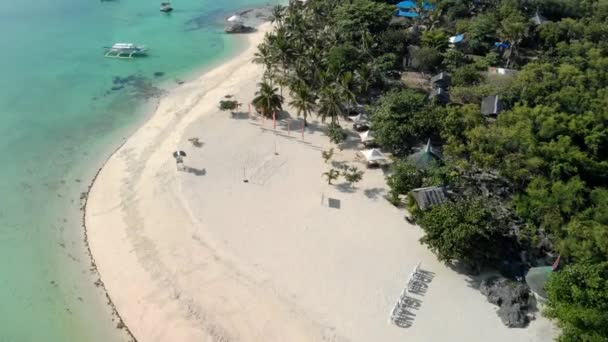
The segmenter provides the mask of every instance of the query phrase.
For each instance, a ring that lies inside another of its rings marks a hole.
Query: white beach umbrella
[[[183,151],[181,150],[177,150],[173,152],[173,156],[176,158],[179,157],[185,157],[186,155],[187,154]]]
[[[374,140],[371,130],[370,130],[360,133],[359,134],[362,143],[370,142]]]
[[[386,161],[387,159],[381,151],[377,149],[368,149],[370,150],[366,150],[360,151],[361,155],[368,161],[366,162],[371,162]]]
[[[367,115],[363,114],[357,114],[359,115],[351,116],[349,118],[350,120],[357,124],[366,123],[368,122],[368,118]]]

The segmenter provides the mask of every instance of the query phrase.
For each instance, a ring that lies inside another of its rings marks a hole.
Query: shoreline
[[[176,79],[170,82],[166,81],[162,89],[167,92],[159,98],[149,100],[143,105],[151,107],[146,112],[142,119],[135,127],[132,131],[122,138],[122,142],[115,148],[110,153],[106,158],[102,159],[101,165],[95,172],[89,183],[80,207],[82,213],[81,220],[81,226],[83,231],[84,248],[90,261],[91,270],[95,274],[88,277],[95,280],[95,286],[101,289],[107,301],[111,316],[117,318],[117,329],[123,329],[128,335],[132,342],[138,342],[138,340],[124,320],[116,306],[99,270],[97,264],[95,257],[91,249],[89,238],[89,231],[86,224],[87,216],[87,206],[89,202],[91,192],[100,174],[110,159],[124,147],[129,141],[133,135],[144,127],[149,122],[153,119],[160,105],[164,98],[186,86],[193,83],[202,78],[207,74],[216,70],[246,54],[249,49],[257,47],[258,42],[254,44],[251,42],[257,40],[251,36],[263,37],[270,29],[270,24],[268,22],[260,24],[256,28],[256,32],[241,34],[233,34],[233,39],[239,43],[245,44],[237,49],[234,54],[226,61],[218,61],[192,71],[188,76],[183,79]]]
[[[118,321],[117,329],[124,329],[132,342],[138,342],[137,339],[125,323],[111,298],[110,294],[107,290],[97,266],[95,259],[90,247],[86,222],[87,204],[89,199],[89,195],[95,182],[107,161],[118,151],[123,147],[127,140],[126,138],[105,160],[94,175],[87,187],[86,195],[83,200],[81,206],[82,217],[81,226],[83,230],[83,241],[85,249],[90,261],[91,270],[96,276],[95,286],[101,289],[107,301],[107,305],[111,312],[111,317],[116,317]],[[92,274],[89,278],[93,278]]]

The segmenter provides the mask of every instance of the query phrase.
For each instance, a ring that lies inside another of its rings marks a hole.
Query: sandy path
[[[265,24],[258,33],[248,36],[250,47],[243,53],[192,82],[183,85],[162,100],[156,114],[111,157],[98,176],[89,195],[86,220],[91,250],[110,296],[124,320],[139,341],[433,341],[528,341],[551,340],[551,327],[543,318],[532,323],[529,329],[506,329],[494,314],[495,309],[462,276],[436,261],[435,257],[417,242],[422,232],[404,221],[402,213],[382,199],[384,184],[382,171],[369,169],[356,189],[328,186],[320,176],[327,168],[319,153],[330,144],[314,123],[301,140],[300,132],[287,132],[287,119],[280,122],[275,132],[271,122],[242,117],[233,118],[217,109],[217,102],[226,94],[235,94],[239,102],[250,103],[263,70],[250,62],[256,46],[270,26]],[[388,316],[415,263],[434,274],[410,328],[404,329],[388,323]],[[187,152],[186,164],[192,172],[178,172],[171,154],[177,146]],[[340,151],[335,160],[353,162],[354,150]],[[327,207],[327,198],[340,199],[340,210]],[[204,145],[197,149],[186,140],[197,136]],[[292,120],[289,129],[299,129],[300,121]]]

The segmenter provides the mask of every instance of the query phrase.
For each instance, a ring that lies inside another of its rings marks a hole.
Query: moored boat
[[[147,49],[143,46],[130,43],[116,43],[109,47],[106,52],[105,57],[118,58],[129,58],[146,55]]]
[[[160,7],[160,11],[165,12],[169,12],[173,10],[172,6],[171,6],[170,2],[162,2]]]

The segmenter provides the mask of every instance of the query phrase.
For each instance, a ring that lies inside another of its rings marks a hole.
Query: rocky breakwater
[[[272,11],[272,6],[264,6],[264,7],[249,9],[238,12],[226,19],[228,23],[225,28],[225,32],[231,34],[238,34],[255,32],[257,26],[270,20]]]

